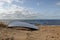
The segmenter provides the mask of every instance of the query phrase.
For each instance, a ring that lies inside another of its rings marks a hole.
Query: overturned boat
[[[38,27],[32,24],[25,22],[17,21],[13,21],[8,24],[9,29],[10,27],[17,28],[15,27],[22,28],[27,28],[33,30],[38,30]]]

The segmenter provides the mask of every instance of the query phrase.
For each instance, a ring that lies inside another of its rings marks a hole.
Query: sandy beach
[[[46,25],[44,26],[42,25],[37,26],[40,28],[36,31],[32,31],[22,30],[16,30],[16,28],[11,28],[13,29],[5,27],[0,27],[0,40],[60,40],[60,26],[52,26]]]

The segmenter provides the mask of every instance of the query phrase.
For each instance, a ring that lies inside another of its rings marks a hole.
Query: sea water
[[[19,21],[26,22],[32,24],[36,24],[47,25],[60,25],[60,20],[45,20],[37,19],[39,20],[36,19],[34,20],[2,20],[6,22],[7,22],[11,21],[9,22],[14,21]],[[1,21],[1,20],[0,19],[0,21]]]

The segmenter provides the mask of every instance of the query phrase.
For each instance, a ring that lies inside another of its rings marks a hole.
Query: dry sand
[[[11,28],[13,29],[8,28],[0,27],[0,40],[60,40],[60,26],[52,26],[44,25],[46,26],[41,25],[37,26],[39,27],[39,30],[35,31],[31,31],[21,30],[16,30],[16,28]]]

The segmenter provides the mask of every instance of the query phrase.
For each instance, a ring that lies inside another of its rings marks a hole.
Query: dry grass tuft
[[[7,25],[2,22],[0,22],[0,27],[7,27]]]

